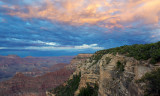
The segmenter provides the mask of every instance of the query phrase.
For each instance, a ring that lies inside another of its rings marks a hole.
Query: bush
[[[124,70],[124,66],[125,68],[124,64],[122,64],[119,60],[116,65],[116,69],[121,72],[125,71]]]
[[[79,85],[81,74],[80,72],[79,75],[75,75],[74,74],[73,79],[67,81],[67,85],[66,86],[62,85],[61,85],[57,87],[53,90],[49,91],[52,93],[57,95],[55,96],[74,96],[75,91],[77,90]]]
[[[138,82],[145,83],[145,96],[160,96],[160,68],[158,68],[158,69],[153,71],[149,73],[147,73],[139,80],[138,81]]]
[[[158,43],[144,44],[137,44],[129,46],[127,45],[115,48],[114,48],[103,50],[98,51],[89,59],[97,61],[94,63],[97,63],[99,59],[100,60],[104,54],[108,54],[108,53],[116,55],[115,54],[117,53],[125,55],[131,57],[133,57],[138,60],[147,60],[151,58],[151,59],[150,63],[154,64],[160,61],[160,42],[156,42]]]
[[[94,87],[91,87],[88,83],[86,88],[83,88],[81,89],[79,94],[77,95],[80,96],[98,96],[98,87],[95,83]]]
[[[111,58],[107,57],[106,57],[105,61],[106,59],[106,64],[109,64],[111,60]]]

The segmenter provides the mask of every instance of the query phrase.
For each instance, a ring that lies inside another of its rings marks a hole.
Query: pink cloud
[[[107,2],[106,0],[55,0],[54,2],[50,0],[44,0],[43,4],[41,5],[32,5],[21,8],[21,6],[9,6],[11,7],[4,6],[9,9],[10,9],[9,14],[8,12],[9,15],[18,16],[25,19],[36,18],[41,18],[45,19],[50,20],[53,22],[55,21],[64,22],[73,25],[82,25],[86,23],[108,28],[113,28],[115,27],[122,28],[126,27],[131,26],[132,22],[137,22],[141,21],[140,24],[150,24],[155,25],[159,23],[160,13],[160,9],[159,4],[160,6],[160,0],[131,0],[125,1],[119,0]],[[24,12],[22,9],[28,10],[28,12]],[[16,11],[12,9],[16,7]]]

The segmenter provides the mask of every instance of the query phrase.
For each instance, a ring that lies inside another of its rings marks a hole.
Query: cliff
[[[97,96],[143,96],[144,94],[144,90],[142,85],[137,83],[136,84],[136,80],[139,80],[145,73],[155,69],[156,68],[160,65],[154,66],[146,61],[139,61],[135,59],[132,57],[128,57],[121,55],[105,54],[97,63],[93,63],[96,62],[93,60],[92,62],[89,58],[85,61],[83,61],[77,65],[77,69],[76,70],[73,74],[77,74],[81,72],[81,77],[77,91],[75,92],[75,96],[77,96],[80,92],[80,91],[83,87],[87,87],[87,83],[91,85],[92,86],[97,83],[99,87],[98,92],[99,95]],[[117,66],[117,62],[119,62],[124,65],[124,71],[118,69]]]
[[[73,58],[70,63],[67,67],[72,69],[76,69],[77,65],[81,64],[83,62],[87,59],[91,57],[93,54],[79,54]]]
[[[155,58],[150,57],[150,59],[144,60],[143,58],[138,60],[133,56],[126,56],[129,54],[117,54],[121,52],[113,53],[115,51],[110,52],[107,50],[103,50],[99,52],[97,52],[90,57],[76,63],[76,70],[70,78],[70,80],[74,79],[73,76],[80,73],[81,75],[80,80],[78,84],[79,84],[75,92],[74,92],[74,96],[140,96],[144,96],[146,88],[145,85],[147,84],[138,82],[141,78],[145,76],[145,74],[155,70],[160,67],[160,63],[156,57],[157,61],[153,64],[152,65],[151,60]],[[54,90],[49,91],[51,92],[47,92],[48,96],[61,96],[61,95],[56,95]],[[63,91],[58,91],[62,89],[68,84],[66,84],[58,90],[56,90],[56,93],[61,93],[63,94]],[[144,58],[146,56],[142,53],[138,53],[139,57],[142,54]],[[67,94],[62,96],[72,96],[73,96],[73,95]],[[158,93],[155,95],[150,95],[153,96],[159,96]],[[157,85],[158,87],[157,89],[159,93],[159,86],[159,85]],[[158,81],[156,81],[156,82],[160,81],[158,77]],[[159,72],[157,76],[159,77]],[[93,91],[97,93],[92,93]],[[151,49],[150,52],[152,54]],[[97,86],[95,89],[95,85]],[[157,52],[160,50],[156,49],[158,50]],[[159,55],[157,57],[160,55],[158,52]],[[86,95],[89,94],[91,95]]]

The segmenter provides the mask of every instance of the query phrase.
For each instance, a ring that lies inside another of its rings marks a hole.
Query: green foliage
[[[156,42],[158,43],[144,44],[139,44],[139,45],[137,44],[129,46],[127,45],[115,48],[114,48],[103,50],[98,51],[89,59],[97,61],[94,63],[96,63],[99,61],[97,60],[100,60],[104,54],[109,54],[107,53],[113,54],[114,54],[114,55],[118,53],[121,54],[131,57],[133,57],[138,60],[147,60],[151,58],[150,63],[154,64],[160,61],[160,42]]]
[[[85,88],[83,88],[79,91],[81,92],[77,95],[80,96],[98,96],[98,87],[95,83],[94,87],[93,87],[88,84],[87,83],[87,87]]]
[[[79,84],[81,75],[80,76],[80,72],[79,75],[75,75],[74,74],[73,79],[67,81],[67,85],[66,86],[62,85],[59,86],[54,89],[55,90],[49,91],[52,93],[56,94],[56,96],[74,96],[74,92],[78,89]]]
[[[146,88],[145,92],[145,96],[160,96],[160,68],[158,68],[158,69],[153,71],[149,73],[147,73],[139,80],[138,81],[138,82],[142,82],[145,83],[145,90]]]
[[[95,60],[94,64],[96,64],[98,61],[98,59],[99,61],[104,54],[98,53],[96,53],[89,59],[94,60]]]
[[[106,64],[110,64],[109,63],[111,60],[111,58],[107,57],[104,59],[106,60]]]
[[[125,71],[124,70],[125,65],[123,64],[122,64],[119,60],[116,65],[116,69],[120,71],[121,72]]]

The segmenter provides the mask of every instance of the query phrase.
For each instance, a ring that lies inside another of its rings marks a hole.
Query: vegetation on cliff
[[[116,65],[116,69],[120,72],[123,72],[124,70],[125,65],[123,64],[119,61],[118,61]]]
[[[61,85],[57,87],[53,90],[49,91],[52,93],[57,95],[55,96],[74,96],[75,91],[77,90],[79,85],[81,75],[79,72],[79,75],[75,75],[72,77],[74,78],[67,81],[67,85]]]
[[[159,96],[160,94],[160,68],[158,68],[158,69],[153,71],[149,73],[147,73],[139,80],[138,81],[138,82],[145,83],[145,96]]]
[[[79,94],[77,95],[80,96],[98,96],[98,85],[95,84],[93,87],[90,85],[88,83],[86,88],[83,88],[81,89]]]
[[[106,64],[109,64],[111,60],[111,58],[107,57],[104,59],[106,60]]]
[[[146,60],[151,59],[150,62],[150,63],[154,64],[160,61],[160,42],[156,42],[158,43],[144,44],[137,44],[129,46],[127,45],[119,47],[109,49],[97,51],[90,59],[93,60],[95,60],[95,63],[99,62],[97,61],[101,59],[104,54],[108,54],[109,53],[113,54],[117,54],[117,53],[125,55],[131,57],[133,57],[138,60]]]

